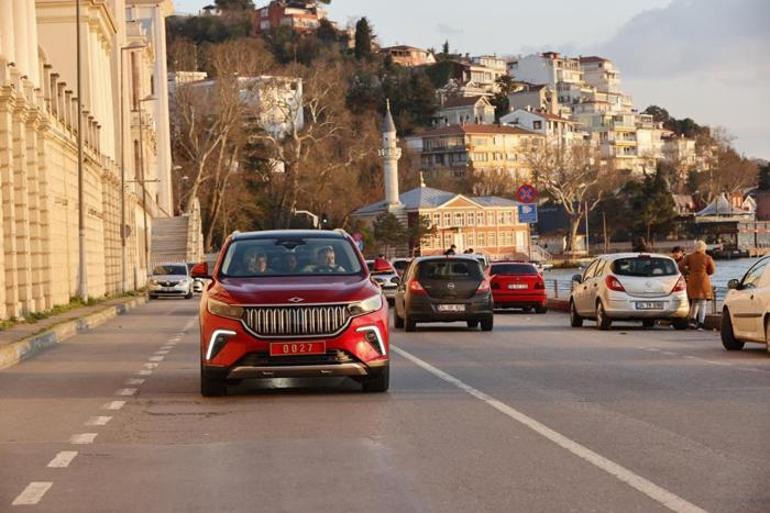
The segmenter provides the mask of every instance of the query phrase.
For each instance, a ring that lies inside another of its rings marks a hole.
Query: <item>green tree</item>
[[[666,109],[656,105],[649,105],[642,113],[652,115],[655,122],[659,122],[664,123],[669,121],[670,117],[669,113]]]
[[[387,253],[396,248],[405,245],[408,241],[408,232],[396,216],[389,212],[386,212],[379,215],[375,220],[373,224],[375,238],[378,246],[382,247],[384,252]]]
[[[355,29],[355,40],[354,55],[357,60],[367,60],[371,59],[372,53],[372,48],[373,32],[366,17],[362,17],[356,24]]]
[[[445,41],[442,46],[442,57],[447,58],[448,58],[450,52],[450,48],[448,40],[445,40]]]
[[[252,0],[215,0],[216,7],[222,11],[232,11],[253,10],[255,6]]]
[[[770,163],[765,163],[764,165],[759,167],[758,178],[758,188],[763,191],[770,191]]]
[[[508,75],[503,75],[495,79],[499,89],[498,91],[493,97],[490,102],[495,108],[495,115],[496,121],[509,112],[510,108],[509,94],[514,90],[513,78]]]
[[[425,215],[415,215],[410,217],[409,222],[409,226],[407,231],[409,244],[409,254],[414,255],[419,247],[424,243],[429,236],[435,234],[436,230],[429,217]]]
[[[673,223],[677,216],[674,202],[669,185],[663,174],[659,169],[655,174],[646,176],[642,182],[631,181],[626,184],[624,191],[628,198],[627,204],[630,206],[629,213],[630,218],[635,220],[633,227],[635,233],[645,235],[647,241],[652,242],[655,236],[665,236],[672,229]]]

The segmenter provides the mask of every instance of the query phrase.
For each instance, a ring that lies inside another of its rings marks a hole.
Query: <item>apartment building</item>
[[[414,67],[435,64],[436,60],[432,52],[427,50],[405,45],[395,45],[397,46],[386,47],[381,49],[381,53],[390,57],[393,63],[406,67]]]
[[[517,109],[505,115],[500,118],[500,124],[508,126],[520,128],[528,131],[544,135],[546,139],[549,143],[558,143],[567,145],[578,141],[582,141],[586,135],[583,131],[579,129],[577,122],[546,111],[538,111],[530,109]]]
[[[320,25],[321,20],[327,18],[327,12],[315,1],[272,0],[267,6],[256,9],[253,15],[252,25],[255,33],[267,32],[283,27],[287,27],[296,32],[308,32],[315,31]]]
[[[473,124],[491,124],[495,122],[495,108],[485,96],[477,96],[475,97],[452,97],[445,100],[443,104],[436,113],[436,124],[439,126]]]

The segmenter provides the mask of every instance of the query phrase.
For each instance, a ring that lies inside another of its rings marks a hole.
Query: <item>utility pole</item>
[[[585,244],[586,256],[590,256],[589,239],[589,218],[588,203],[589,202],[585,201]]]

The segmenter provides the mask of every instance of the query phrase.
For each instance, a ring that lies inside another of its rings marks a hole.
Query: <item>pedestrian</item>
[[[713,259],[706,252],[707,246],[701,239],[695,242],[694,251],[683,258],[679,265],[680,271],[687,277],[687,292],[691,302],[690,315],[692,327],[701,330],[704,324],[707,306],[707,302],[713,299],[713,289],[709,278],[716,270]]]
[[[648,244],[644,236],[638,236],[633,243],[632,251],[642,253],[648,251]]]
[[[452,244],[444,253],[445,256],[452,256],[456,254],[456,245]]]
[[[684,259],[685,255],[684,249],[680,246],[675,246],[672,250],[671,255],[672,259],[679,265],[683,259]]]

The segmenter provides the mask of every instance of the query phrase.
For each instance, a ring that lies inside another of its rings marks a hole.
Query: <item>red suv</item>
[[[388,306],[379,287],[371,280],[365,262],[351,237],[340,231],[314,231],[286,230],[234,234],[225,242],[213,271],[209,273],[206,263],[193,267],[192,277],[212,279],[203,293],[200,306],[201,392],[203,396],[224,395],[227,384],[255,378],[349,376],[360,382],[364,391],[383,392],[389,388],[389,349]]]

